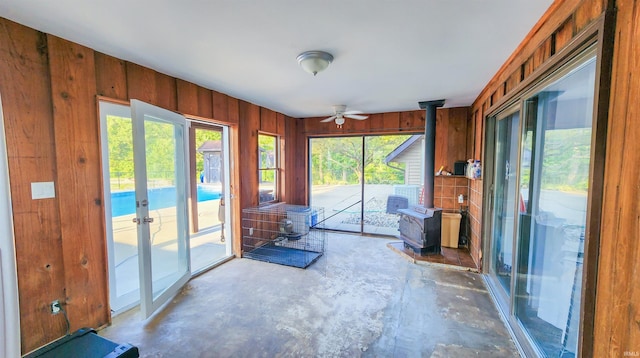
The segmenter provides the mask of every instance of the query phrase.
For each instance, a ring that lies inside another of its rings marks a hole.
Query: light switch
[[[54,198],[55,196],[55,189],[54,182],[32,182],[31,185],[31,192],[33,200],[39,199]]]

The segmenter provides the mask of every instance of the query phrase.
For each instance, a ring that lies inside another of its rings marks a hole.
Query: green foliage
[[[154,180],[167,185],[172,185],[174,180],[175,172],[175,144],[176,136],[174,132],[175,128],[172,124],[152,121],[145,121],[144,127],[145,133],[145,141],[147,174],[148,180]]]
[[[364,179],[366,184],[393,184],[404,183],[404,172],[387,166],[384,162],[384,158],[398,146],[411,136],[409,135],[389,135],[385,136],[371,136],[365,137],[365,150],[363,161],[362,144],[362,137],[315,138],[311,140],[311,167],[313,184],[327,184],[331,185],[342,184],[359,184]],[[364,168],[364,178],[361,176]]]
[[[411,136],[409,135],[397,135],[395,136],[378,136],[366,137],[366,141],[365,150],[370,158],[367,163],[365,169],[365,183],[372,184],[404,184],[404,171],[389,167],[384,162],[385,157]],[[394,166],[404,169],[404,163],[401,165],[395,162]]]
[[[132,123],[131,118],[112,116],[107,116],[107,128],[110,176],[113,190],[133,189],[134,183],[133,140]],[[172,185],[175,173],[175,141],[176,137],[174,126],[167,123],[148,121],[145,124],[145,136],[146,152],[147,174],[150,181],[154,181],[159,185]],[[195,134],[196,148],[200,147],[203,143],[209,140],[221,140],[223,134],[219,131],[196,129]],[[204,156],[200,153],[196,153],[196,178],[204,167]]]
[[[586,192],[588,189],[590,158],[591,140],[591,128],[577,128],[573,129],[551,130],[545,132],[544,155],[541,183],[543,189],[567,191],[577,191]]]
[[[541,189],[569,192],[586,192],[588,188],[591,144],[591,128],[576,128],[572,129],[557,129],[545,131],[543,148],[542,152],[532,154],[538,156],[543,154],[542,171],[540,177]],[[531,170],[531,163],[527,163],[521,169],[521,188],[528,188],[530,184]],[[533,146],[532,135],[528,135],[523,142],[523,149],[531,154]]]
[[[277,168],[277,158],[276,154],[277,144],[277,137],[273,136],[260,134],[258,136],[259,158],[259,168],[263,169],[268,168]]]
[[[107,116],[107,132],[108,140],[109,162],[110,175],[112,183],[112,189],[118,190],[133,189],[134,180],[133,143],[132,126],[131,118],[126,118],[114,116]]]

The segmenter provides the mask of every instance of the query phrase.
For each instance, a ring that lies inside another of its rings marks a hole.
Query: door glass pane
[[[491,272],[497,279],[506,292],[510,294],[510,287],[512,271],[514,232],[514,215],[517,181],[516,174],[518,154],[519,122],[519,111],[495,122],[495,156],[494,173],[492,233]]]
[[[311,205],[315,207],[324,207],[326,219],[324,227],[331,229],[355,232],[361,232],[361,209],[362,151],[362,137],[341,137],[337,138],[310,138],[311,166]]]
[[[399,215],[396,209],[405,208],[417,204],[420,190],[421,173],[422,147],[421,135],[414,136],[408,135],[387,135],[383,136],[365,136],[364,177],[365,182],[364,191],[364,233],[387,235],[398,235],[398,225]]]
[[[226,240],[223,226],[224,220],[224,208],[222,198],[225,185],[224,178],[224,157],[227,151],[222,136],[222,128],[197,128],[191,127],[194,132],[195,143],[193,143],[195,150],[194,162],[196,171],[194,177],[196,181],[192,183],[192,192],[195,187],[196,201],[192,205],[192,228],[190,238],[190,249],[191,271],[196,273],[208,267],[227,256],[226,246],[230,241]]]
[[[140,295],[140,284],[138,272],[138,256],[137,225],[131,221],[136,217],[135,182],[133,158],[133,142],[131,112],[129,106],[119,105],[100,101],[102,147],[106,229],[109,267],[110,297],[111,308],[117,313],[136,305],[139,301]]]
[[[184,171],[183,138],[182,128],[171,123],[157,120],[151,117],[145,116],[144,128],[145,136],[146,167],[147,181],[147,196],[149,204],[149,217],[153,219],[149,224],[151,251],[152,286],[154,299],[158,297],[163,291],[174,283],[189,270],[188,263],[186,259],[184,240],[185,225],[183,213],[186,209],[185,195],[182,185],[186,171]]]
[[[582,272],[588,191],[595,80],[595,58],[591,58],[568,74],[527,100],[524,130],[520,186],[518,276],[516,281],[515,312],[516,316],[537,347],[547,356],[560,357],[574,357],[577,351]]]

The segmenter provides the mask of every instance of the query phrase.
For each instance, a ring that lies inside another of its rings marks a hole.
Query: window
[[[259,197],[259,204],[277,201],[278,197],[279,161],[279,154],[278,137],[276,136],[264,134],[258,134],[258,167]]]

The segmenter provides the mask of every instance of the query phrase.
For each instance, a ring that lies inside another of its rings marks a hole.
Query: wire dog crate
[[[275,204],[270,206],[243,209],[242,224],[242,241],[244,257],[262,261],[301,268],[306,268],[321,257],[325,250],[326,234],[324,230],[319,230],[316,226],[324,220],[324,208],[284,204]]]

